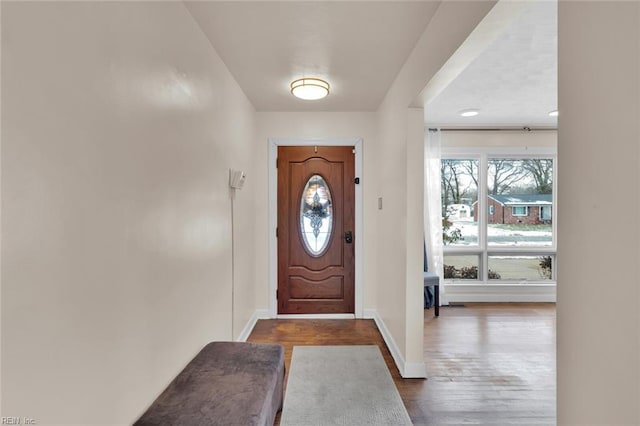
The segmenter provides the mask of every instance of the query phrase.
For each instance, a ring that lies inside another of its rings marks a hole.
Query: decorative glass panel
[[[319,256],[326,248],[329,242],[332,230],[333,221],[332,202],[331,194],[324,178],[319,175],[313,175],[306,184],[302,192],[300,214],[300,231],[302,235],[302,239],[306,247],[312,255]]]

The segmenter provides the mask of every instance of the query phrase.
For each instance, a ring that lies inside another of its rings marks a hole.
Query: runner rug
[[[338,425],[412,425],[411,421],[393,381],[378,346],[294,346],[280,425],[285,426]]]

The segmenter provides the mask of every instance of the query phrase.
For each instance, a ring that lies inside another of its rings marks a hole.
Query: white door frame
[[[277,241],[276,237],[277,217],[277,170],[276,166],[278,146],[355,146],[355,176],[362,178],[363,154],[362,138],[343,139],[269,138],[269,164],[268,168],[269,208],[269,311],[271,318],[278,318],[276,296],[278,271],[277,266]],[[355,289],[355,315],[347,314],[305,315],[296,317],[330,318],[342,317],[347,318],[363,318],[363,285],[362,278],[363,258],[362,254],[363,242],[363,194],[362,183],[355,185]],[[293,316],[287,315],[288,319]]]

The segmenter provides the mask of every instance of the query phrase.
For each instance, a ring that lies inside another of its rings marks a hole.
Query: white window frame
[[[512,212],[512,216],[517,217],[528,217],[529,215],[529,206],[511,206]],[[515,211],[516,208],[524,208],[525,213],[523,214],[516,214]]]
[[[488,244],[487,236],[488,220],[488,203],[487,172],[489,159],[553,159],[553,188],[552,205],[557,206],[557,180],[558,173],[557,154],[555,148],[539,147],[467,147],[463,148],[451,147],[443,147],[441,151],[441,159],[478,160],[478,206],[479,218],[477,218],[478,228],[478,246],[443,246],[444,255],[475,255],[479,256],[478,275],[478,280],[457,280],[445,279],[444,284],[448,286],[504,286],[515,285],[519,287],[526,286],[555,286],[557,267],[556,257],[557,247],[557,221],[553,217],[557,217],[557,207],[552,215],[552,229],[553,237],[551,246],[529,247],[493,247]],[[551,280],[528,280],[524,281],[506,280],[488,280],[488,258],[495,255],[532,256],[552,256],[552,275]],[[450,301],[455,299],[451,293],[448,289]]]

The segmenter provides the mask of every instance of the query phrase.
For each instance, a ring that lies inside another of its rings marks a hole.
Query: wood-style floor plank
[[[372,320],[259,320],[248,340],[254,342],[278,342],[285,347],[286,366],[289,371],[293,345],[358,345],[375,344],[379,346],[392,376],[412,420],[417,425],[461,425],[466,424],[501,425],[552,425],[556,423],[555,398],[555,304],[467,304],[463,307],[441,307],[439,318],[433,317],[433,310],[425,310],[424,320],[425,328],[424,351],[428,379],[401,379],[390,352]]]

